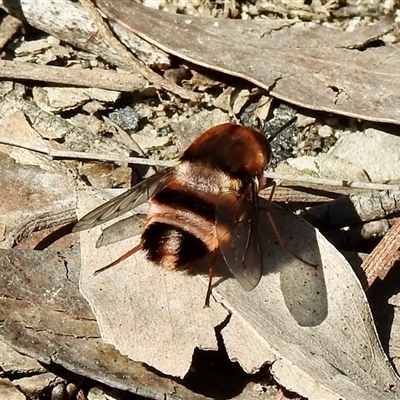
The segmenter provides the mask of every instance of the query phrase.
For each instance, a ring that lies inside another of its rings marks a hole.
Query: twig
[[[54,158],[77,159],[86,159],[102,161],[106,161],[144,165],[167,167],[173,165],[174,161],[156,160],[134,157],[122,157],[118,155],[84,152],[66,151],[62,151],[39,145],[33,146],[18,142],[8,139],[0,138],[0,143],[14,146],[42,153]],[[349,187],[353,188],[368,189],[382,190],[399,189],[399,185],[382,184],[358,182],[345,182],[337,180],[333,180],[308,177],[296,177],[288,175],[272,173],[269,172],[264,175],[269,178],[277,179],[292,182],[301,182],[311,184],[319,184],[323,186]]]
[[[375,248],[367,257],[361,265],[365,275],[360,279],[365,291],[370,287],[377,277],[381,275],[383,271],[388,270],[398,258],[398,251],[400,247],[400,219],[397,220]]]
[[[266,172],[265,175],[268,178],[279,180],[289,181],[294,182],[299,182],[324,185],[345,187],[354,188],[376,190],[380,190],[399,189],[400,185],[387,184],[368,182],[361,182],[342,180],[336,180],[320,178],[316,178],[307,176],[288,176],[288,175],[271,172]]]
[[[331,202],[317,205],[307,210],[302,216],[313,225],[320,228],[338,228],[347,226],[358,225],[363,222],[381,219],[400,212],[400,189],[398,185],[394,189],[373,192],[369,193],[353,194],[347,196],[343,196]]]
[[[141,73],[148,81],[183,98],[188,99],[193,101],[197,101],[201,99],[201,96],[191,92],[165,79],[154,72],[148,67],[137,60],[133,56],[115,37],[107,25],[102,18],[98,10],[90,0],[80,0],[82,5],[90,15],[97,27],[102,38],[107,41],[110,46],[115,49],[118,53],[125,61],[127,65]]]
[[[95,5],[89,0],[80,0],[80,2],[89,14],[91,18],[96,26],[101,37],[108,42],[109,45],[116,50],[123,59],[129,64],[136,69],[140,70],[139,61],[134,58],[132,54],[128,52],[126,48],[118,41],[112,33],[107,25],[104,21]]]
[[[51,157],[55,158],[84,159],[89,160],[109,161],[123,163],[135,164],[144,165],[166,167],[171,166],[172,163],[169,161],[159,160],[155,160],[143,158],[133,157],[121,157],[114,155],[82,152],[68,151],[50,150],[46,153]]]
[[[145,158],[145,154],[143,150],[135,140],[124,130],[117,124],[108,118],[104,116],[103,115],[103,120],[108,124],[114,127],[115,131],[114,136],[117,140],[125,145],[130,149],[136,152],[137,152]],[[149,170],[153,172],[153,174],[157,170],[153,168]]]
[[[142,90],[146,88],[147,84],[144,78],[138,74],[118,73],[113,71],[100,69],[92,70],[68,68],[26,63],[4,60],[0,60],[0,78],[12,79],[31,80],[48,82],[67,85],[83,87],[94,87],[104,89],[126,92],[130,92]]]
[[[114,135],[118,141],[119,141],[129,148],[129,149],[139,153],[143,156],[145,156],[145,154],[143,150],[135,140],[133,140],[131,136],[117,124],[107,117],[103,115],[103,120],[108,124],[113,127],[116,131]]]

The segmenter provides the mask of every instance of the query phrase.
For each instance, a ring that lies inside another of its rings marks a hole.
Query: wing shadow
[[[312,226],[302,219],[274,204],[270,205],[269,211],[284,244],[290,251],[281,246],[268,218],[264,215],[262,210],[267,204],[266,200],[260,199],[261,214],[260,219],[260,241],[263,253],[264,275],[273,272],[279,272],[280,286],[286,307],[300,326],[317,326],[324,321],[328,313],[328,307],[327,294],[322,262],[317,239],[317,231]]]

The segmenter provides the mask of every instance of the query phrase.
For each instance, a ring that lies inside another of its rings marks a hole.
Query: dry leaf
[[[386,357],[378,341],[370,310],[363,290],[353,271],[346,261],[320,233],[303,221],[282,210],[274,209],[273,215],[285,243],[297,254],[310,261],[309,256],[319,254],[323,268],[319,267],[313,271],[274,243],[273,233],[268,226],[264,227],[264,238],[270,238],[266,247],[269,269],[257,287],[251,292],[243,292],[232,279],[222,283],[214,291],[220,293],[227,308],[245,319],[249,334],[254,334],[275,353],[275,359],[272,369],[275,379],[286,388],[310,399],[381,399],[396,398],[396,394],[387,392],[398,385],[398,378],[388,365]],[[250,345],[246,353],[254,354]],[[232,355],[232,349],[227,352]]]
[[[90,308],[79,292],[78,288],[79,264],[79,254],[75,251],[62,251],[0,250],[0,263],[2,270],[0,277],[0,336],[1,340],[20,352],[38,360],[45,364],[57,364],[77,374],[82,375],[112,387],[128,391],[133,394],[150,398],[165,398],[172,395],[175,400],[205,400],[204,396],[194,393],[179,383],[168,378],[156,375],[141,364],[129,360],[116,351],[114,347],[104,344],[99,337],[98,327]]]
[[[350,32],[344,32],[319,25],[288,20],[220,20],[209,18],[199,18],[153,10],[127,0],[96,0],[97,4],[107,17],[129,31],[134,33],[165,51],[193,63],[245,79],[267,90],[275,97],[309,109],[321,110],[374,121],[400,123],[400,90],[396,73],[400,59],[399,47],[390,45],[368,48],[368,43],[393,29],[389,22],[383,21],[377,25]]]
[[[71,222],[76,218],[75,207],[75,199],[72,179],[62,172],[47,171],[33,165],[22,165],[17,163],[10,157],[0,152],[0,167],[2,175],[2,184],[0,188],[1,207],[0,224],[4,226],[5,236],[0,244],[0,248],[10,248],[23,238],[36,230]],[[14,148],[12,152],[17,153],[18,148]]]
[[[80,282],[81,291],[90,304],[98,320],[103,340],[114,345],[121,353],[136,361],[140,361],[152,366],[168,375],[183,377],[189,371],[195,347],[213,350],[218,349],[214,328],[222,323],[228,314],[222,306],[214,303],[212,307],[203,309],[207,286],[197,277],[179,273],[173,274],[147,261],[141,251],[109,270],[93,276],[94,271],[111,262],[137,244],[137,237],[96,249],[96,244],[102,229],[97,227],[81,234],[82,271]],[[78,208],[81,215],[102,203],[91,194],[80,192]]]
[[[379,343],[366,298],[360,284],[348,263],[318,232],[304,221],[274,206],[272,215],[286,244],[296,255],[319,267],[304,263],[276,243],[276,238],[266,218],[262,218],[262,239],[266,268],[258,286],[251,292],[244,291],[236,280],[229,278],[219,282],[213,290],[214,299],[209,310],[203,308],[207,278],[167,271],[148,262],[141,252],[93,278],[94,271],[112,261],[138,243],[138,237],[96,251],[95,245],[100,229],[96,228],[81,234],[83,268],[81,278],[81,289],[93,308],[99,323],[103,338],[133,359],[143,361],[166,374],[183,376],[190,366],[190,357],[196,347],[213,348],[214,326],[225,319],[227,309],[232,313],[231,320],[221,332],[230,358],[239,362],[247,372],[256,372],[264,363],[271,362],[275,378],[285,387],[311,399],[395,399],[397,394],[389,392],[399,383],[397,377],[390,367]],[[82,193],[80,213],[87,212],[90,199]],[[217,277],[227,278],[227,271],[222,271]]]
[[[367,174],[372,182],[381,182],[391,180],[395,180],[400,178],[400,136],[387,133],[383,130],[370,128],[362,132],[355,132],[342,136],[335,145],[329,152],[333,155],[349,162],[363,169]]]

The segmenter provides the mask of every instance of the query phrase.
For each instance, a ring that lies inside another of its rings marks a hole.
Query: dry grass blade
[[[146,158],[130,157],[123,157],[111,154],[104,154],[85,152],[81,152],[65,150],[66,151],[49,148],[44,141],[40,143],[32,144],[23,143],[5,138],[7,139],[0,139],[0,143],[22,148],[48,155],[53,158],[64,159],[89,160],[108,161],[145,165],[167,167],[171,165],[172,162],[160,160],[154,160]]]

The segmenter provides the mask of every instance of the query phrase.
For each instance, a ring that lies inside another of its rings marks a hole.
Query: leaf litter
[[[274,237],[268,230],[268,223],[264,228],[267,233],[268,241],[266,251],[271,264],[267,274],[262,279],[263,292],[255,297],[247,298],[230,278],[213,288],[217,301],[213,304],[214,310],[210,311],[208,317],[200,320],[206,320],[207,329],[202,332],[192,332],[186,343],[182,343],[180,354],[187,361],[179,366],[179,357],[175,356],[175,375],[183,375],[190,366],[191,359],[188,355],[193,353],[193,349],[197,346],[209,349],[217,348],[218,344],[214,336],[214,326],[221,326],[222,321],[227,325],[220,331],[230,358],[240,363],[246,371],[254,373],[266,362],[271,362],[274,376],[277,381],[287,388],[312,398],[322,398],[337,397],[341,390],[344,398],[361,398],[370,398],[380,398],[386,389],[396,385],[396,378],[387,366],[385,357],[381,350],[365,300],[358,283],[341,257],[336,252],[332,255],[332,248],[321,239],[316,231],[306,228],[292,216],[274,209],[279,226],[284,232],[285,238],[292,247],[300,246],[296,249],[301,254],[306,248],[306,243],[314,249],[311,253],[317,258],[323,260],[320,267],[315,271],[311,270],[304,265],[299,266],[296,259],[292,259],[291,255],[274,243]],[[191,134],[204,130],[199,125],[207,120],[207,113],[201,118],[197,118],[201,107],[195,105],[189,108],[189,122],[185,121],[188,115],[181,118],[176,117],[181,111],[174,105],[174,101],[168,103],[168,99],[163,99],[164,109],[153,109],[149,101],[141,110],[139,105],[138,111],[145,111],[146,117],[139,121],[138,129],[151,120],[157,130],[161,131],[166,121],[176,128],[171,130],[176,134],[187,135],[189,130]],[[155,304],[159,309],[164,310],[164,314],[160,314],[161,322],[165,321],[165,310],[172,307],[173,311],[180,310],[184,307],[191,309],[189,305],[192,301],[191,296],[179,297],[188,280],[191,285],[194,281],[199,294],[195,301],[198,314],[202,311],[201,305],[203,301],[205,284],[199,276],[187,277],[178,277],[172,275],[171,279],[178,280],[180,284],[176,287],[169,282],[169,278],[163,276],[164,285],[163,292],[170,302],[162,302],[159,298],[155,297],[149,300],[150,304]],[[72,149],[86,149],[86,143],[93,145],[96,151],[110,152],[110,146],[118,142],[109,141],[107,135],[98,140],[94,136],[88,135],[81,130],[75,131],[76,136],[69,136],[70,132],[61,123],[62,129],[56,129],[54,134],[49,134],[49,130],[54,128],[49,124],[40,129],[40,133],[44,133],[44,137],[59,137],[58,141]],[[358,52],[374,53],[374,47],[367,48],[375,40],[386,39],[388,35],[382,36],[388,26],[384,23],[359,31],[357,40],[354,34],[346,43],[346,34],[337,38],[344,47],[336,51],[346,51],[350,54],[359,54]],[[130,272],[126,273],[126,269],[136,268],[160,275],[160,270],[146,265],[144,260],[137,266],[131,262],[125,266],[114,267],[118,270],[112,274],[121,275],[116,282],[126,289],[130,295],[132,282],[126,282]],[[358,327],[349,317],[352,312],[359,313],[361,319],[360,326],[365,328],[360,338],[369,344],[357,354],[351,346],[346,351],[340,344],[350,345],[352,341],[348,333],[357,336],[358,331],[351,331]],[[322,104],[320,109],[332,110],[339,114],[343,112],[341,108],[350,104],[347,98],[348,92],[340,90],[340,86],[335,81],[333,86],[328,86],[332,83],[324,81],[330,91],[335,93],[334,102],[330,96],[332,109],[327,108]],[[236,112],[243,112],[246,106],[245,98],[253,96],[253,91],[247,89],[239,91],[238,97],[231,89],[232,96],[229,101],[233,103],[224,109],[225,118],[229,118],[228,113]],[[105,360],[105,365],[98,376],[100,381],[125,389],[134,390],[135,380],[130,380],[130,386],[122,383],[115,370],[109,369],[111,378],[107,377],[108,362],[111,358]],[[105,326],[112,320],[115,325],[107,331],[106,327],[101,329],[107,332],[102,334],[118,342],[118,322],[107,314],[107,307],[101,312],[103,320],[107,320]],[[83,371],[76,368],[79,357],[73,361],[59,355],[52,360],[79,372]],[[375,376],[382,386],[374,387],[374,381],[366,382],[364,389],[351,384],[351,380],[363,382],[367,376]],[[306,131],[318,127],[321,120],[325,123],[327,119],[320,115],[313,115]],[[25,104],[14,100],[8,103],[17,109],[22,108],[26,114],[32,113],[32,109]],[[363,117],[383,121],[388,119],[382,116],[382,110],[386,112],[390,119],[390,108],[378,110],[378,117],[360,114]],[[159,357],[165,349],[161,348],[160,352],[151,352],[145,357],[149,357],[154,365],[159,365]],[[214,102],[207,91],[212,87],[218,87],[210,83],[202,87],[205,97],[210,105]],[[337,308],[335,301],[349,301],[350,313]],[[332,343],[325,337],[334,336],[334,332],[345,335],[342,342]],[[306,19],[309,9],[300,8],[295,11],[291,10],[287,15],[300,15]],[[183,324],[183,320],[178,323],[181,328],[177,335],[181,334],[189,326],[196,326],[196,318],[188,324]],[[277,85],[271,87],[273,95],[279,95],[283,82],[275,80]],[[337,356],[337,349],[345,354],[352,354],[351,363],[347,365],[343,356]],[[111,107],[105,103],[100,107],[94,104],[91,109],[93,113],[104,110]],[[293,238],[293,230],[286,227],[301,225],[300,234]],[[100,372],[95,369],[84,369],[84,373],[92,377]],[[40,117],[29,117],[34,126],[41,123],[43,112]],[[28,337],[25,345],[19,347],[21,351],[29,352],[29,344],[32,340]],[[167,332],[171,332],[171,321],[178,321],[182,317],[178,313],[179,317],[175,317],[166,322],[168,328]],[[104,287],[95,289],[101,293],[111,282],[100,275],[98,279],[106,280]],[[35,356],[44,360],[50,359],[39,355],[46,350],[39,346]],[[117,153],[127,156],[126,147],[118,145]],[[322,377],[313,374],[310,363],[312,367],[319,365],[318,372],[322,372]],[[378,361],[375,366],[370,367],[365,360],[370,360],[375,357]],[[327,15],[324,11],[317,15],[324,20],[329,13],[334,14],[334,10],[329,10]],[[109,301],[109,305],[113,304],[114,296],[109,292],[106,297]],[[290,32],[294,24],[290,23],[288,27],[283,27],[283,31]],[[378,46],[375,54],[389,50]],[[92,298],[91,303],[97,313],[99,307]],[[56,164],[51,158],[47,158],[46,165],[52,165]],[[129,343],[122,341],[122,346],[130,351]],[[342,266],[336,270],[337,277],[330,265]],[[170,368],[169,363],[164,363],[159,369]],[[82,286],[91,287],[82,277]],[[163,113],[171,115],[173,119],[162,117]],[[310,27],[310,32],[318,31],[318,27]],[[120,244],[115,244],[116,252],[121,250]],[[52,63],[60,56],[51,55]],[[345,293],[343,284],[348,287],[350,293]],[[234,13],[234,7],[223,12]],[[316,85],[314,95],[321,93]],[[112,186],[111,180],[105,180],[107,186]],[[226,316],[231,313],[231,319],[226,323]],[[299,103],[313,109],[312,104]],[[65,171],[66,164],[62,162],[61,170]],[[195,290],[188,289],[189,294],[196,294]],[[359,357],[366,356],[363,364]],[[45,52],[49,51],[47,43],[45,43]],[[328,262],[324,259],[331,256],[332,260]],[[38,62],[48,62],[46,57]],[[181,127],[186,122],[186,128],[182,131]],[[154,278],[149,280],[151,285],[155,282]],[[99,264],[104,261],[100,255]],[[66,53],[58,49],[60,55]],[[308,236],[302,232],[309,230]],[[337,297],[330,298],[333,292]],[[315,251],[317,241],[319,250]],[[301,298],[303,306],[298,305]],[[172,355],[168,361],[174,361]],[[340,368],[344,362],[346,368]],[[130,304],[131,299],[127,296],[129,302],[125,304]],[[148,109],[154,110],[150,115]],[[16,276],[21,273],[17,269]],[[49,314],[44,313],[44,319]],[[213,68],[210,63],[206,66]],[[357,126],[363,128],[362,123]],[[97,302],[97,295],[93,295]],[[181,394],[182,398],[188,395]],[[111,257],[110,252],[106,257]],[[58,322],[53,322],[56,327]],[[223,86],[216,90],[222,90]],[[157,392],[156,388],[152,396]],[[147,393],[138,391],[145,395]],[[226,72],[230,72],[229,67]],[[93,234],[98,236],[98,232]],[[245,315],[249,315],[246,320]],[[284,266],[287,262],[288,267]]]

